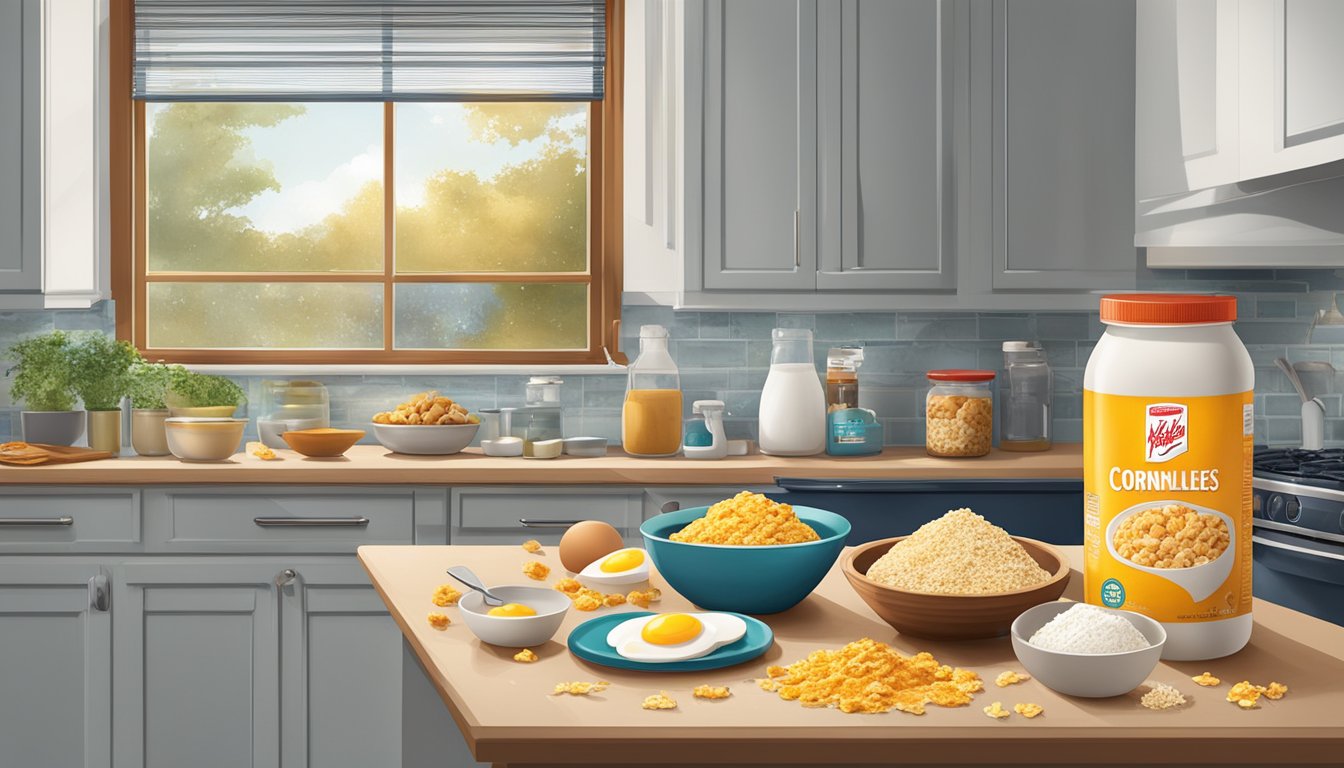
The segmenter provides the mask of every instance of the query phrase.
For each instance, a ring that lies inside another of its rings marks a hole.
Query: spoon
[[[487,606],[495,607],[503,605],[507,602],[491,593],[471,569],[465,566],[455,566],[447,569],[447,574],[465,586],[482,594],[484,602]]]

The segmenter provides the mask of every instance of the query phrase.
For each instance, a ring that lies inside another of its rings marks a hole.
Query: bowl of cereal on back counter
[[[465,407],[434,391],[416,394],[392,410],[375,414],[372,423],[375,436],[383,446],[396,453],[419,455],[443,455],[456,454],[471,443],[479,428],[479,417],[467,411]]]
[[[750,614],[770,614],[787,610],[806,598],[834,564],[851,529],[847,519],[826,510],[777,503],[762,495],[745,491],[709,507],[697,507],[658,515],[644,522],[640,528],[647,549],[659,573],[676,591],[701,608]]]
[[[933,639],[969,639],[1007,635],[1014,619],[1028,608],[1057,599],[1066,588],[1071,568],[1063,554],[1048,544],[1031,539],[1013,536],[968,509],[957,509],[922,526],[911,535],[880,540],[857,546],[842,561],[842,572],[856,592],[882,620],[904,634]]]

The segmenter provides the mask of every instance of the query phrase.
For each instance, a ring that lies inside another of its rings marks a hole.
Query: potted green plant
[[[79,334],[68,347],[73,387],[83,402],[88,415],[88,447],[117,455],[120,451],[121,437],[122,401],[131,388],[131,369],[141,359],[135,347],[127,341],[115,339],[102,332],[95,331]]]
[[[145,456],[160,456],[169,455],[164,422],[170,415],[165,398],[175,366],[141,360],[131,368],[130,396],[132,408],[131,443],[137,454]]]
[[[76,399],[68,350],[70,339],[63,331],[53,331],[19,341],[9,348],[5,357],[14,364],[5,373],[14,377],[9,391],[12,399],[23,402],[28,409],[21,413],[22,434],[25,442],[66,446],[73,445],[85,432],[85,412],[74,410]]]
[[[236,383],[222,376],[193,372],[179,366],[174,366],[170,369],[168,390],[164,399],[173,417],[232,417],[238,406],[246,401],[246,394]]]

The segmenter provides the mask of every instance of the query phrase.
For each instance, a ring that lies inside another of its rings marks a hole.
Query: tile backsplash
[[[860,385],[866,401],[878,409],[890,444],[922,444],[924,372],[931,368],[970,367],[1001,369],[1003,339],[1041,340],[1055,373],[1055,437],[1062,442],[1081,441],[1081,392],[1084,366],[1103,328],[1095,312],[977,313],[928,312],[804,313],[675,311],[662,307],[628,306],[623,309],[624,349],[636,353],[638,326],[654,322],[670,328],[672,355],[680,367],[687,412],[693,399],[724,399],[730,437],[754,438],[760,390],[767,374],[774,326],[813,329],[819,367],[829,346],[860,343],[867,347]],[[1234,293],[1239,300],[1237,329],[1256,366],[1255,429],[1257,443],[1296,445],[1301,438],[1298,399],[1286,377],[1273,364],[1277,356],[1308,365],[1302,374],[1308,389],[1325,403],[1327,444],[1344,445],[1344,383],[1336,371],[1344,370],[1344,333],[1331,338],[1312,324],[1318,313],[1334,305],[1337,291],[1344,292],[1344,270],[1166,270],[1142,272],[1139,287],[1145,290]],[[526,375],[370,375],[315,376],[330,388],[333,424],[359,426],[409,393],[435,388],[475,409],[522,405]],[[566,434],[604,436],[618,443],[625,376],[617,373],[568,376],[562,391]],[[113,307],[107,301],[88,311],[65,310],[0,312],[0,350],[22,336],[51,329],[112,329]],[[7,381],[0,385],[0,439],[19,435],[19,407],[9,401]],[[253,404],[260,402],[262,376],[238,377]]]

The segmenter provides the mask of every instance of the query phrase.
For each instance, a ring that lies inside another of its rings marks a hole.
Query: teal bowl
[[[850,523],[840,515],[812,507],[794,506],[795,514],[818,533],[820,540],[806,543],[771,546],[734,546],[675,542],[667,538],[707,513],[708,507],[703,506],[658,515],[644,522],[640,528],[645,545],[658,571],[672,588],[702,609],[729,611],[748,614],[771,614],[788,610],[807,597],[835,563],[851,530]]]

